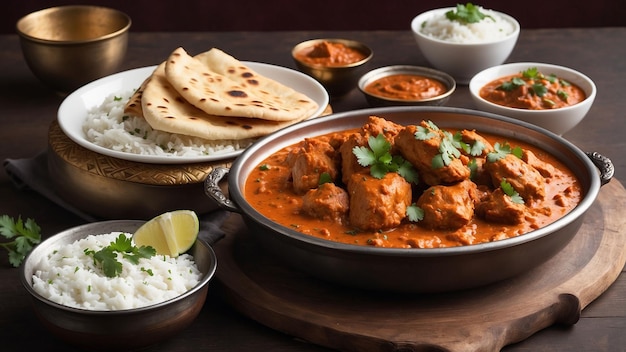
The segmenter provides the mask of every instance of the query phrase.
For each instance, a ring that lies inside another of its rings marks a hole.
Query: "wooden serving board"
[[[626,218],[622,212],[626,205],[626,191],[621,183],[614,179],[602,188],[597,200],[587,213],[581,229],[564,250],[542,265],[523,275],[485,287],[466,291],[432,295],[385,294],[349,289],[326,283],[285,266],[263,252],[249,234],[239,215],[233,214],[223,226],[227,236],[214,246],[218,256],[217,285],[225,298],[233,307],[247,316],[271,328],[316,344],[344,351],[410,351],[438,349],[456,351],[490,351],[499,350],[506,345],[523,340],[534,333],[555,323],[574,324],[578,321],[582,309],[604,292],[618,277],[626,261]]]

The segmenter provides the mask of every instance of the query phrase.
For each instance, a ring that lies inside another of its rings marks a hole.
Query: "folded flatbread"
[[[214,48],[195,57],[190,56],[183,48],[178,48],[167,58],[165,69],[165,76],[170,83],[183,98],[201,110],[211,115],[255,118],[273,121],[296,121],[305,119],[311,116],[318,106],[311,98],[287,86],[257,73],[238,60],[218,49]]]
[[[309,117],[305,114],[289,121],[272,121],[255,118],[224,116],[220,116],[209,114],[193,105],[174,88],[165,74],[166,61],[158,66],[150,77],[140,89],[141,112],[148,123],[155,129],[168,132],[198,137],[210,140],[238,140],[263,136]]]

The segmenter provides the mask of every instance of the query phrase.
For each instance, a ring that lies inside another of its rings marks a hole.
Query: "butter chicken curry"
[[[401,248],[433,248],[477,244],[518,236],[553,222],[568,212],[578,204],[582,196],[581,186],[571,171],[552,156],[534,146],[515,140],[503,140],[497,136],[469,130],[443,130],[430,121],[423,121],[416,125],[404,126],[372,115],[366,124],[358,129],[338,132],[304,140],[271,155],[253,170],[246,181],[245,197],[255,209],[271,220],[308,235],[351,244]]]
[[[491,82],[482,87],[479,93],[482,98],[496,104],[508,107],[514,108],[534,110],[540,110],[555,109],[574,105],[582,101],[586,98],[585,92],[579,87],[553,74],[546,75],[535,68],[530,68],[517,74],[508,76],[502,77]]]

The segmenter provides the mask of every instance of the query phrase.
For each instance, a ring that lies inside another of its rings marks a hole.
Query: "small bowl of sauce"
[[[340,97],[345,95],[354,89],[359,78],[365,70],[365,65],[369,62],[373,55],[372,50],[364,44],[357,41],[344,39],[313,39],[298,44],[292,50],[292,57],[298,69],[319,81],[326,89],[331,97]]]
[[[456,82],[451,76],[443,72],[425,67],[404,65],[395,65],[375,69],[362,76],[358,83],[359,88],[371,106],[414,105],[437,106],[445,104],[456,88]]]

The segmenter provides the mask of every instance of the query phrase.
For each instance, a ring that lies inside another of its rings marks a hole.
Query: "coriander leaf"
[[[467,167],[469,168],[470,172],[470,180],[475,180],[478,172],[478,167],[477,160],[474,158],[468,162]]]
[[[567,92],[560,89],[558,90],[557,91],[557,96],[563,101],[567,102],[569,96]]]
[[[522,72],[522,76],[529,79],[533,80],[540,77],[540,74],[538,68],[534,67],[526,69]]]
[[[365,167],[370,166],[370,174],[377,179],[381,179],[389,172],[397,172],[402,176],[406,178],[409,183],[417,180],[415,170],[411,171],[412,165],[406,161],[399,155],[392,156],[390,152],[391,148],[391,143],[387,141],[383,134],[380,134],[376,137],[370,136],[368,140],[369,149],[366,147],[354,147],[352,151],[357,158],[358,163]]]
[[[147,246],[136,247],[132,243],[132,237],[128,237],[124,234],[120,233],[118,237],[107,246],[96,252],[96,251],[89,249],[85,249],[84,254],[94,257],[94,262],[100,265],[104,274],[108,277],[117,277],[122,271],[122,263],[117,260],[117,253],[121,253],[123,257],[127,259],[134,264],[138,264],[140,258],[149,258],[156,255],[156,251],[153,247]]]
[[[370,169],[370,174],[374,177],[378,179],[382,179],[387,174],[388,170],[385,166],[384,164],[377,163],[373,165],[372,165]]]
[[[139,247],[133,247],[131,251],[123,254],[124,258],[128,259],[131,263],[135,264],[139,264],[139,259],[144,258],[149,258],[156,255],[156,251],[153,247],[147,246],[143,246]]]
[[[123,253],[124,252],[128,252],[132,251],[133,245],[130,237],[127,237],[123,234],[119,234],[115,241],[110,243],[109,248],[111,248],[111,250],[116,251]]]
[[[8,240],[12,240],[13,241],[0,242],[0,247],[5,249],[9,255],[9,262],[12,266],[17,267],[20,265],[26,256],[32,249],[37,244],[41,242],[40,228],[33,219],[27,219],[25,223],[20,216],[17,220],[7,215],[2,215],[0,218],[0,235]]]
[[[494,145],[494,151],[487,154],[487,161],[491,162],[495,162],[503,158],[508,154],[512,154],[521,159],[523,155],[523,149],[518,146],[512,149],[508,143],[501,144],[497,141]]]
[[[522,79],[518,77],[515,77],[511,79],[511,80],[503,82],[501,85],[497,87],[498,90],[511,91],[512,91],[518,88],[526,85],[526,82]]]
[[[319,178],[318,185],[321,185],[325,183],[333,183],[333,179],[332,178],[328,172],[325,172],[321,173]]]
[[[117,260],[117,256],[113,250],[109,247],[106,247],[98,251],[93,254],[94,259],[100,264],[104,273],[107,277],[114,277],[118,275],[122,272],[122,263]]]
[[[503,178],[500,184],[500,186],[503,191],[506,195],[510,197],[512,202],[518,204],[524,204],[524,200],[523,199],[519,194],[505,178]]]
[[[409,206],[408,206],[406,210],[406,214],[410,222],[417,222],[423,220],[424,216],[424,210],[416,205],[415,203],[414,203]]]
[[[517,146],[511,150],[511,154],[512,154],[517,157],[517,158],[522,159],[523,155],[523,149],[521,147]]]
[[[534,94],[540,97],[543,97],[548,91],[547,87],[544,84],[540,83],[534,83],[533,85],[532,83],[531,89]]]
[[[383,156],[389,152],[391,148],[391,144],[387,140],[381,132],[377,137],[370,136],[368,139],[368,144],[370,148],[378,158],[379,157]]]
[[[418,184],[419,182],[419,175],[417,171],[410,162],[409,162],[405,160],[399,165],[397,172],[399,175],[406,179],[408,183]]]
[[[472,156],[478,156],[482,155],[483,151],[485,150],[486,146],[482,141],[478,140],[471,146],[469,153]]]
[[[417,130],[414,134],[415,138],[418,140],[428,140],[435,137],[437,134],[429,129],[423,126],[417,126]]]
[[[461,155],[460,151],[456,148],[454,139],[452,135],[448,132],[446,132],[440,143],[439,148],[440,154],[436,155],[433,159],[437,158],[437,165],[439,165],[439,158],[444,166],[448,166],[451,163],[453,159],[460,157]],[[433,161],[430,163],[434,165]]]
[[[473,23],[479,22],[485,18],[489,18],[494,19],[490,16],[485,14],[480,11],[480,7],[472,4],[473,3],[468,3],[464,5],[462,4],[457,4],[456,9],[446,12],[446,16],[449,20],[453,21],[457,21],[464,24]]]
[[[442,168],[442,167],[446,166],[446,165],[443,159],[442,154],[438,154],[434,156],[431,161],[431,167],[434,169]]]
[[[352,149],[353,153],[357,158],[358,163],[362,166],[365,167],[375,164],[376,158],[373,151],[372,151],[366,147],[362,147],[356,146]]]

